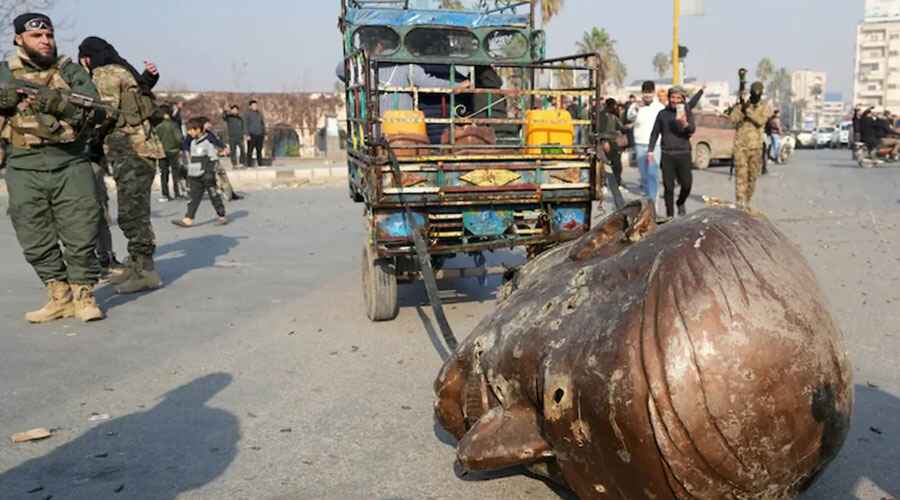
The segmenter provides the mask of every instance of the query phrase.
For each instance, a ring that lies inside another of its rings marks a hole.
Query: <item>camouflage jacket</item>
[[[148,119],[142,115],[135,119],[128,118],[135,115],[134,104],[140,93],[138,82],[127,68],[114,64],[93,69],[93,80],[103,102],[119,110],[119,116],[114,128],[106,137],[104,147],[108,160],[114,162],[133,155],[151,159],[160,159],[165,158],[164,148],[154,133]]]
[[[771,116],[772,112],[768,105],[764,103],[757,104],[748,104],[746,115],[742,110],[740,104],[734,106],[729,116],[731,120],[737,127],[737,131],[735,139],[735,149],[762,149],[764,142],[764,132],[766,124]]]
[[[9,109],[0,109],[0,138],[9,145],[8,167],[17,169],[49,171],[64,168],[74,160],[80,161],[84,154],[84,145],[81,132],[89,125],[90,114],[75,106],[68,106],[57,117],[41,113],[24,100]],[[83,68],[66,57],[60,57],[54,65],[47,69],[41,69],[32,64],[22,50],[18,49],[16,53],[0,64],[0,81],[7,82],[16,79],[56,89],[75,92],[91,97],[97,97],[97,91],[89,75]]]

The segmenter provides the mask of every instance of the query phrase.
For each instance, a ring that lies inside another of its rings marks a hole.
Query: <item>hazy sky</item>
[[[342,53],[336,24],[340,0],[150,0],[61,0],[51,14],[65,24],[59,31],[63,49],[71,54],[84,36],[95,35],[108,39],[136,66],[150,57],[162,68],[164,87],[179,83],[198,90],[286,91],[333,89],[335,66]],[[863,0],[706,0],[707,16],[682,18],[682,43],[691,49],[687,75],[707,79],[727,79],[736,82],[738,66],[753,68],[761,57],[770,56],[776,65],[794,69],[814,69],[828,72],[828,92],[843,92],[845,101],[851,97],[855,28],[863,16]],[[618,50],[628,69],[628,80],[653,77],[652,56],[659,51],[671,50],[672,0],[567,0],[566,9],[548,27],[549,55],[570,54],[581,33],[593,26],[605,27],[618,42]]]

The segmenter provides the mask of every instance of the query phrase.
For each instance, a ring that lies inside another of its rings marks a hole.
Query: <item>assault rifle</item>
[[[48,87],[30,82],[15,79],[10,81],[0,82],[0,88],[4,89],[13,88],[21,95],[29,97],[38,97],[44,92],[52,90],[59,93],[64,101],[74,106],[87,110],[96,111],[98,110],[103,112],[105,117],[110,117],[115,116],[119,113],[117,109],[103,103],[99,99],[79,93],[60,89],[51,89]]]

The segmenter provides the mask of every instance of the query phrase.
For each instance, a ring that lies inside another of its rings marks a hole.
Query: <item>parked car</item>
[[[707,169],[714,161],[733,161],[733,151],[736,129],[727,116],[721,114],[707,113],[697,113],[696,118],[696,131],[691,140],[693,151],[693,163],[697,169]]]
[[[819,127],[815,133],[815,147],[820,148],[826,148],[831,146],[832,136],[835,131],[835,127]]]
[[[851,120],[842,122],[836,127],[831,139],[831,148],[846,148],[850,146],[850,138],[852,126]]]
[[[816,147],[815,135],[813,131],[809,130],[799,130],[792,132],[796,140],[796,144],[798,148],[812,148]]]

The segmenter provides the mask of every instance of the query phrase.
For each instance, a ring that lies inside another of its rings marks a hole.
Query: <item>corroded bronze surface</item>
[[[486,317],[446,363],[436,382],[436,415],[443,427],[458,438],[458,460],[464,469],[483,471],[521,465],[566,485],[584,499],[790,498],[807,487],[837,454],[848,432],[853,395],[850,369],[841,336],[830,315],[813,273],[796,247],[768,221],[730,208],[708,208],[657,230],[650,205],[630,205],[580,239],[542,255],[523,268],[494,313]]]

